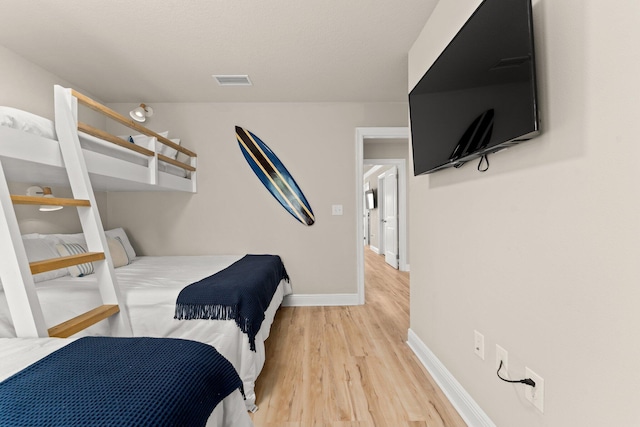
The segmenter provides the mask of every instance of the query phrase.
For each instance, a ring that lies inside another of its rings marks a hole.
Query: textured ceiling
[[[212,102],[405,101],[407,91],[407,54],[438,0],[332,0],[316,1],[284,0],[61,0],[0,0],[0,44],[106,102]],[[253,82],[252,87],[219,87],[211,74],[248,74]]]

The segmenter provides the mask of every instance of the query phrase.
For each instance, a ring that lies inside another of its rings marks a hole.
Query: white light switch
[[[343,215],[343,206],[341,205],[332,205],[332,215]]]

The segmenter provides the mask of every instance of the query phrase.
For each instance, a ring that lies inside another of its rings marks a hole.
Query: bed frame
[[[131,327],[126,310],[119,310],[121,298],[110,253],[93,191],[196,191],[196,154],[72,89],[54,86],[56,141],[9,128],[0,127],[0,249],[4,255],[0,260],[0,276],[18,337],[67,337],[97,322],[109,318],[112,329],[122,336],[131,335]],[[76,207],[87,243],[88,253],[31,263],[28,261],[14,209],[13,204],[50,204]],[[102,300],[102,305],[52,328],[46,329],[32,274],[63,268],[93,261]],[[138,146],[87,124],[78,122],[78,103],[138,132],[152,137],[148,148]],[[147,156],[148,160],[144,166],[81,148],[79,131]],[[72,187],[73,199],[48,198],[10,195],[7,181],[32,182],[45,182],[50,185],[66,185]],[[189,163],[183,163],[155,152],[155,140],[189,157]],[[158,170],[159,160],[187,170],[187,177],[183,178]]]

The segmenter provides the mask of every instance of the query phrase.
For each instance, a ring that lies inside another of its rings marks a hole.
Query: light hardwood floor
[[[406,337],[409,324],[409,274],[395,270],[384,262],[384,258],[365,248],[365,270],[366,304],[362,306],[340,307],[283,307],[279,310],[266,343],[267,362],[256,384],[258,410],[252,417],[256,427],[305,427],[309,426],[356,427],[399,427],[403,426],[454,427],[466,425],[406,344]]]

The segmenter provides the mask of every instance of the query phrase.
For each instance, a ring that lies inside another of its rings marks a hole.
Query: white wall
[[[333,294],[357,292],[356,280],[355,159],[354,137],[356,126],[407,126],[407,103],[368,104],[348,103],[225,103],[204,103],[200,104],[154,104],[155,114],[148,125],[158,132],[170,128],[171,134],[182,138],[183,144],[198,154],[198,193],[194,195],[175,193],[108,193],[108,222],[111,227],[122,226],[129,232],[136,250],[146,255],[245,253],[276,253],[282,255],[296,294]],[[294,177],[309,201],[316,217],[316,223],[310,227],[300,224],[277,203],[254,174],[242,155],[235,137],[235,124],[244,127],[256,134],[274,151]],[[332,204],[343,204],[344,216],[331,216]],[[124,114],[133,105],[114,104],[110,106]]]
[[[17,108],[54,120],[53,86],[57,84],[81,90],[65,80],[49,72],[17,55],[4,47],[0,46],[0,105]],[[76,209],[68,208],[53,212],[39,212],[36,206],[16,206],[16,213],[22,233],[38,232],[43,233],[69,233],[82,231]],[[105,119],[96,113],[82,108],[78,111],[82,120],[98,127],[104,127]],[[29,185],[48,186],[47,182],[30,182],[28,183],[11,183],[9,187],[12,194],[24,194]],[[103,223],[105,223],[106,205],[106,193],[96,193],[96,199]],[[63,197],[72,197],[70,189],[64,188],[53,188],[54,194]]]
[[[73,88],[91,97],[91,94],[65,80],[38,66],[0,45],[0,105],[21,109],[54,120],[54,85],[60,85]],[[105,123],[104,117],[98,113],[80,106],[79,113],[81,120],[95,126],[103,128]]]
[[[53,88],[54,84],[69,84],[53,74],[35,65],[0,45],[0,65],[2,63],[0,85],[0,105],[22,109],[54,120]]]
[[[637,126],[640,115],[640,56],[636,45],[640,37],[640,3],[634,0],[603,2],[599,0],[533,0],[543,134],[532,141],[491,156],[491,169],[480,175],[473,165],[410,179],[412,224],[411,327],[498,426],[640,426],[640,412],[637,407],[640,373],[636,365],[640,357],[640,265],[637,260],[640,232],[637,160],[640,156]],[[478,4],[479,0],[441,1],[409,54],[409,80],[411,88]],[[542,415],[524,399],[524,386],[501,383],[494,374],[495,344],[508,349],[511,378],[523,377],[526,365],[545,378],[545,411]],[[483,362],[473,353],[473,330],[485,335],[486,358]]]

